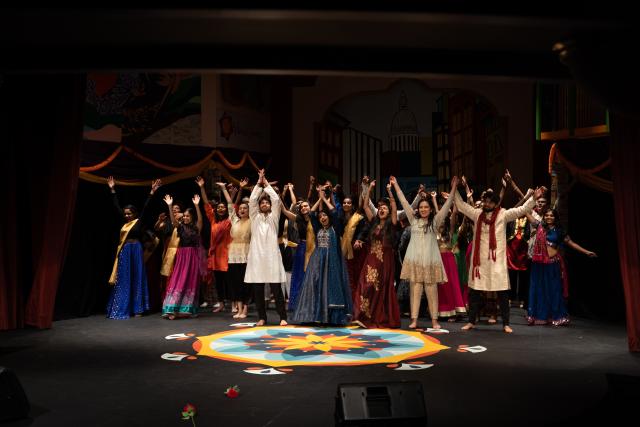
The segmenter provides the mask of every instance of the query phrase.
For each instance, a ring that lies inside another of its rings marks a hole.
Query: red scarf
[[[496,262],[496,255],[497,243],[495,231],[495,222],[501,209],[499,206],[493,212],[491,219],[487,219],[487,212],[482,212],[479,217],[476,226],[473,261],[473,278],[480,278],[480,239],[482,232],[482,223],[486,224],[490,226],[489,254],[489,258]]]

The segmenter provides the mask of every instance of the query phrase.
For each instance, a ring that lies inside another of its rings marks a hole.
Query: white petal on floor
[[[247,369],[243,371],[246,373],[258,375],[278,375],[285,374],[285,373],[273,368],[267,368],[259,370],[255,369],[253,370]]]
[[[398,367],[393,370],[403,370],[407,371],[408,370],[421,370],[430,368],[434,366],[433,364],[417,364],[401,363],[399,367]]]

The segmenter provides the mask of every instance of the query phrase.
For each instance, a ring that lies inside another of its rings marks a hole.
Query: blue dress
[[[563,277],[564,273],[560,253],[553,257],[546,256],[546,246],[561,247],[566,235],[563,230],[556,228],[547,230],[532,237],[537,239],[534,246],[534,254],[531,266],[528,313],[527,319],[529,324],[545,324],[550,323],[557,326],[566,324],[569,320],[563,294]]]
[[[332,226],[325,229],[321,227],[314,212],[311,217],[316,237],[316,248],[309,261],[300,290],[295,310],[290,319],[293,323],[308,323],[312,322],[335,325],[343,325],[348,323],[352,310],[351,292],[346,264],[343,257],[339,242],[339,236]],[[338,218],[333,210],[333,222]]]

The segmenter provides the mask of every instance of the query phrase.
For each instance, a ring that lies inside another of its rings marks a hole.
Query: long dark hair
[[[309,200],[302,198],[298,200],[298,204],[295,222],[295,225],[299,235],[299,239],[306,240],[306,232],[307,222],[304,217],[300,210],[302,203],[306,203],[310,205]]]
[[[191,223],[188,224],[182,223],[183,225],[188,227],[195,228],[197,223],[198,218],[197,213],[195,209],[191,207],[190,207],[186,209],[183,213],[188,213],[191,217]]]
[[[391,242],[395,244],[394,239],[394,228],[392,222],[391,215],[392,213],[389,198],[383,197],[378,201],[378,205],[382,204],[386,205],[389,209],[389,216],[385,219],[381,230],[383,235],[384,240]],[[380,225],[381,221],[378,213],[372,223],[369,232],[369,241],[371,241],[375,232],[375,229]]]
[[[418,208],[416,217],[420,219],[422,218],[419,213],[420,204],[423,202],[426,202],[430,208],[430,212],[427,218],[426,219],[426,223],[423,228],[423,232],[426,234],[429,230],[430,229],[434,230],[433,229],[434,224],[433,223],[435,215],[435,210],[430,201],[426,199],[422,199],[418,204]]]

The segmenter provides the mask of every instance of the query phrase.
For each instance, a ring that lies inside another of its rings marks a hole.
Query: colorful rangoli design
[[[291,327],[267,326],[227,331],[199,337],[192,345],[198,356],[206,356],[229,361],[278,367],[302,365],[307,366],[344,366],[392,363],[419,358],[431,355],[448,348],[434,338],[418,332],[401,330],[379,329]]]

